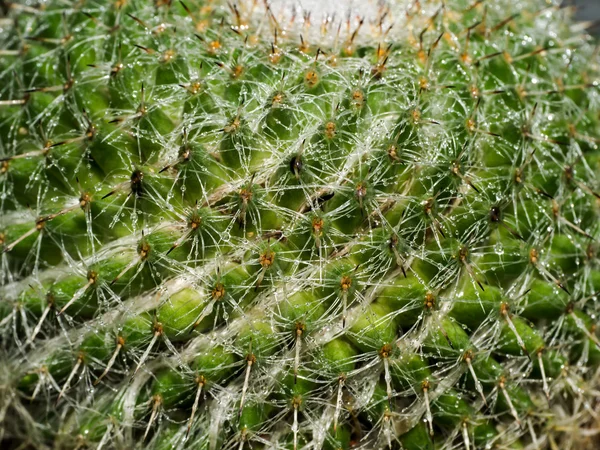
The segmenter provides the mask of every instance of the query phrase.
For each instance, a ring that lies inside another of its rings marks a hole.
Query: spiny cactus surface
[[[378,449],[598,449],[600,425],[598,316],[600,213],[600,72],[594,43],[570,20],[570,11],[543,0],[422,0],[381,5],[373,17],[318,18],[306,13],[287,14],[260,2],[109,0],[1,3],[0,34],[0,447],[10,448]]]

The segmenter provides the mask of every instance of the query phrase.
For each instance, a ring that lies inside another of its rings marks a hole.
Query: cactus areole
[[[592,38],[571,18],[573,11],[552,0],[427,0],[354,3],[330,15],[255,0],[50,0],[42,2],[19,0],[0,4],[0,447],[4,449],[402,449],[406,450],[541,449],[600,449],[600,343],[597,326],[600,309],[600,55]]]

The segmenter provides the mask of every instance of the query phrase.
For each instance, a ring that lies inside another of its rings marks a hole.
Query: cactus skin
[[[0,241],[2,245],[0,283],[0,443],[3,448],[245,448],[562,449],[597,449],[600,348],[596,327],[600,286],[600,149],[600,61],[590,39],[576,31],[569,12],[543,0],[480,2],[431,0],[381,8],[379,20],[297,25],[255,2],[87,1],[3,4],[0,37]]]

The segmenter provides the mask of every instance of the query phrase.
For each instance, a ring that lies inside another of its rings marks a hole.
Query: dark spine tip
[[[446,238],[446,236],[441,226],[439,224],[437,227],[439,231],[443,238]]]
[[[541,189],[537,188],[536,187],[536,192],[541,195],[549,199],[554,199],[554,197],[548,193]]]
[[[570,296],[571,294],[570,292],[565,285],[561,282],[557,283],[557,284],[561,290],[562,290]]]

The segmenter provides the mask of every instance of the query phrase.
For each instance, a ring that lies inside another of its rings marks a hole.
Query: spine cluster
[[[86,0],[0,4],[0,418],[0,446],[30,448],[375,449],[596,449],[598,445],[600,343],[597,334],[600,234],[600,71],[597,50],[570,20],[570,11],[542,1],[418,1],[381,7],[375,17],[316,18],[305,12],[282,17],[265,2]]]

